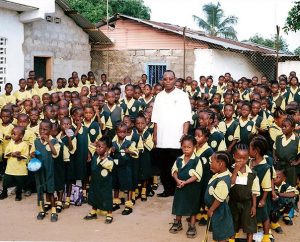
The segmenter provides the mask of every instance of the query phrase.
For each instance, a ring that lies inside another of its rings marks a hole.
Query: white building
[[[111,42],[108,38],[92,24],[86,19],[71,9],[69,5],[63,0],[0,0],[0,85],[2,93],[3,87],[8,82],[13,83],[15,91],[17,88],[19,79],[28,77],[29,70],[35,70],[37,76],[41,76],[46,79],[50,78],[55,81],[58,77],[69,77],[72,71],[76,71],[80,74],[86,73],[90,70],[91,60],[90,53],[91,43],[95,43],[102,44]]]

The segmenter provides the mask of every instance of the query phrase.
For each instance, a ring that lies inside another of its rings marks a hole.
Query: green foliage
[[[197,22],[198,26],[204,30],[204,31],[213,36],[218,36],[227,38],[237,40],[236,32],[233,26],[237,24],[238,20],[239,19],[235,16],[230,16],[226,17],[224,16],[224,12],[221,7],[221,5],[218,1],[217,5],[213,4],[214,3],[205,4],[202,9],[205,14],[205,19],[199,17],[193,14],[193,18],[195,22]]]
[[[294,50],[294,54],[300,56],[300,46],[298,47]]]
[[[276,36],[274,36],[271,38],[264,38],[258,34],[257,34],[252,37],[250,37],[248,41],[264,46],[269,47],[275,49],[276,49]],[[279,51],[285,52],[289,52],[288,47],[288,45],[285,39],[283,39],[280,35],[279,40]]]
[[[296,1],[295,4],[291,10],[289,11],[284,28],[283,28],[286,33],[290,32],[288,31],[293,31],[295,32],[299,30],[300,30],[300,1]]]
[[[109,0],[109,4],[108,11],[110,16],[116,13],[120,13],[134,17],[144,19],[150,19],[150,15],[151,11],[149,7],[145,6],[143,0]],[[96,23],[103,19],[106,19],[107,15],[106,10],[107,6],[106,5],[106,0],[67,0],[73,8],[93,23]]]

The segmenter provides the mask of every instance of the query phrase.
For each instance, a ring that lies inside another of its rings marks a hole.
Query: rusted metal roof
[[[65,14],[69,17],[80,27],[89,35],[90,41],[94,44],[103,44],[108,45],[112,44],[112,41],[100,30],[93,24],[87,19],[78,13],[78,12],[71,8],[71,6],[64,0],[55,0],[55,1],[63,10]]]
[[[274,49],[259,45],[255,43],[247,42],[242,42],[209,35],[204,32],[200,31],[194,30],[187,28],[186,31],[186,37],[192,39],[196,41],[204,42],[212,48],[228,49],[233,51],[242,52],[254,52],[259,53],[263,55],[267,55],[272,56],[276,55],[276,50]],[[109,19],[110,26],[119,19],[127,19],[142,23],[156,29],[171,32],[179,35],[183,35],[183,27],[181,26],[171,24],[167,23],[153,21],[140,19],[129,16],[122,14],[116,14]],[[100,27],[107,24],[107,20],[103,20],[96,24],[96,27]],[[280,52],[279,55],[282,56],[292,56],[289,54]]]

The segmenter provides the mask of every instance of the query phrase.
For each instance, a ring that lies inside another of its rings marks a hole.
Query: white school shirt
[[[157,124],[157,148],[165,148],[180,149],[180,139],[183,133],[183,123],[192,121],[192,116],[191,107],[188,96],[181,90],[176,88],[169,93],[164,90],[157,95],[155,99],[152,115],[151,121]]]

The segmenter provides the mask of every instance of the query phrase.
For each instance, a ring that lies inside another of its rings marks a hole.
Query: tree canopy
[[[194,15],[193,16],[194,21],[197,22],[198,26],[202,29],[207,33],[213,36],[225,37],[226,38],[233,39],[237,40],[236,32],[233,26],[237,24],[238,20],[239,19],[235,16],[231,16],[225,17],[224,12],[221,7],[221,5],[219,2],[216,4],[211,3],[203,5],[202,9],[205,14],[205,18],[202,18],[198,16]]]
[[[294,54],[300,56],[300,46],[298,47],[294,50]]]
[[[289,31],[293,31],[295,32],[299,30],[300,30],[300,1],[296,1],[295,4],[289,12],[286,21],[284,28],[283,28],[287,34]]]
[[[144,0],[109,0],[109,4],[108,8],[109,16],[110,16],[116,13],[120,13],[134,17],[144,19],[150,19],[151,9],[144,5]],[[107,15],[106,10],[106,0],[67,0],[73,8],[93,23],[96,23],[103,19],[106,19]]]
[[[274,36],[270,38],[263,38],[261,35],[257,34],[251,37],[250,37],[248,41],[264,46],[276,49],[276,36]],[[289,52],[288,47],[288,45],[285,39],[280,36],[279,39],[279,51],[288,52]]]

